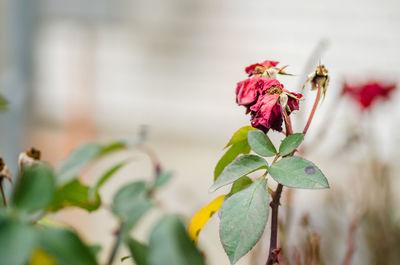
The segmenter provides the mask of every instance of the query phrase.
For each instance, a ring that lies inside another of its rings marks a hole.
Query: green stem
[[[4,206],[5,207],[7,207],[7,201],[5,195],[5,193],[3,187],[3,178],[0,178],[0,190]]]
[[[116,233],[117,238],[116,238],[113,246],[112,249],[110,256],[108,260],[107,265],[112,265],[113,262],[117,253],[119,247],[122,241],[122,232],[124,224],[122,222],[117,232]]]

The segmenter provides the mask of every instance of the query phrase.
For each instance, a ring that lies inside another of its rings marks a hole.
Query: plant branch
[[[352,260],[353,255],[355,251],[355,235],[356,231],[361,219],[360,216],[356,216],[352,221],[350,224],[348,231],[347,240],[347,249],[344,258],[342,262],[342,265],[350,265]]]
[[[118,229],[115,234],[116,236],[116,238],[113,246],[112,249],[110,256],[108,260],[107,265],[112,265],[112,264],[114,260],[118,249],[121,243],[122,239],[122,232],[124,225],[124,223],[121,223],[120,227]]]
[[[270,204],[272,210],[271,221],[271,227],[270,246],[268,258],[266,265],[273,265],[278,259],[279,250],[278,247],[278,216],[281,194],[282,194],[283,186],[282,184],[278,184],[277,188],[273,195],[272,201]],[[290,118],[285,109],[283,109],[283,114],[285,123],[286,131],[287,136],[293,133],[292,126]],[[277,160],[278,156],[275,156],[274,162]]]
[[[311,112],[306,125],[303,131],[303,135],[304,133],[305,135],[308,130],[315,113],[317,107],[320,99],[321,93],[321,85],[319,81],[317,84],[318,89],[314,104]]]
[[[5,195],[5,193],[3,187],[3,178],[0,178],[0,190],[4,206],[5,207],[7,207],[7,201]]]

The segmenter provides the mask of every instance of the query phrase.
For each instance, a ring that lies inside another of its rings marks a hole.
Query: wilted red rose
[[[251,118],[251,122],[252,126],[261,130],[267,133],[271,129],[278,131],[282,131],[283,116],[283,112],[281,103],[279,99],[282,97],[287,97],[286,105],[282,107],[288,108],[288,115],[294,110],[299,110],[299,100],[302,96],[301,94],[293,93],[283,89],[283,85],[279,83],[279,81],[275,79],[261,78],[258,83],[259,87],[263,88],[262,92],[257,101],[254,105],[250,106]]]
[[[255,76],[253,77],[242,81],[237,84],[236,93],[236,100],[239,105],[242,105],[247,106],[252,104],[256,102],[258,95],[259,91],[257,87],[257,84],[260,78],[260,76]]]
[[[279,64],[279,63],[280,62],[267,60],[262,63],[259,63],[253,64],[245,68],[245,72],[247,73],[249,77],[254,74],[262,74],[265,70],[266,69],[273,67],[274,67]]]
[[[348,83],[344,83],[342,93],[343,95],[347,94],[354,100],[358,103],[361,108],[361,110],[365,110],[370,108],[374,102],[380,98],[383,99],[388,99],[393,91],[396,87],[396,84],[392,83],[390,84],[386,84],[379,82],[371,81],[366,83],[355,85],[349,85]]]

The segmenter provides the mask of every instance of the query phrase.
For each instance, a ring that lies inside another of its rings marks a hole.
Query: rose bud
[[[322,89],[322,93],[325,97],[326,92],[329,82],[330,78],[328,74],[328,70],[326,69],[324,65],[321,65],[317,66],[316,70],[309,75],[303,86],[303,90],[307,82],[311,82],[311,90],[314,90],[317,89],[319,85]]]
[[[40,150],[38,150],[32,147],[25,152],[20,153],[19,158],[19,165],[20,169],[23,169],[23,167],[27,166],[29,167],[40,163],[41,154]]]
[[[385,99],[385,100],[389,99],[396,87],[395,83],[386,84],[379,82],[371,81],[366,83],[355,85],[349,85],[348,83],[344,83],[342,93],[342,95],[348,95],[355,101],[359,104],[361,110],[365,110],[370,108],[374,102],[375,102],[379,99]]]
[[[0,158],[0,181],[4,178],[8,179],[10,183],[12,183],[11,174],[8,169],[8,168],[1,157]]]

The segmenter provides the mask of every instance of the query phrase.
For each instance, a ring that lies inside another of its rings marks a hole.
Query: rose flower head
[[[271,129],[278,131],[282,131],[283,115],[283,109],[289,114],[293,111],[299,109],[299,101],[302,97],[302,95],[285,90],[283,86],[277,79],[260,78],[259,84],[261,92],[256,103],[250,107],[251,121],[252,126],[261,130],[266,133]]]
[[[245,72],[247,73],[249,77],[253,75],[258,74],[262,75],[268,69],[274,67],[279,64],[279,62],[266,60],[267,61],[265,61],[261,63],[256,63],[249,66],[245,68]]]
[[[350,96],[353,100],[357,102],[362,110],[366,110],[370,108],[373,104],[375,102],[379,99],[385,99],[385,100],[389,99],[392,93],[396,87],[396,83],[385,83],[374,81],[370,81],[362,84],[350,85],[346,82],[344,83],[342,91],[342,95],[346,95]]]

